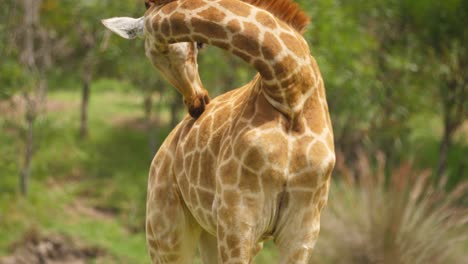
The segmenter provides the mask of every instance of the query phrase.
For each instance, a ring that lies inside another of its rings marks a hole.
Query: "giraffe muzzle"
[[[205,110],[207,104],[209,104],[210,100],[209,96],[206,94],[205,94],[195,97],[195,99],[190,102],[185,101],[186,105],[187,105],[190,116],[191,116],[196,119],[201,116],[201,115]]]

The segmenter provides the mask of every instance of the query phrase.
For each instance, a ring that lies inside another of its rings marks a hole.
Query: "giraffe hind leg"
[[[283,209],[281,217],[278,222],[278,228],[274,235],[275,242],[280,254],[280,259],[279,263],[287,263],[308,264],[318,237],[320,228],[320,214],[326,202],[328,195],[328,190],[329,184],[327,182],[314,191],[308,192],[290,192],[290,199],[289,206]]]
[[[159,185],[155,188],[149,191],[147,215],[146,225],[147,241],[152,263],[192,263],[193,261],[197,243],[200,235],[200,228],[191,214],[185,206],[171,183],[165,185]]]
[[[290,263],[307,264],[311,256],[316,240],[317,242],[319,227],[318,212],[315,208],[311,208],[308,210],[300,209],[294,209],[295,213],[290,209],[290,217],[283,222],[275,238],[275,243],[279,251],[279,256],[280,258],[279,263],[284,264]]]

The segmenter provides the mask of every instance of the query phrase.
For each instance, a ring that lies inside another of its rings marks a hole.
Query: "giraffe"
[[[180,49],[193,50],[197,42],[213,45],[226,50],[246,61],[259,72],[253,80],[244,86],[214,98],[196,118],[188,116],[169,134],[151,164],[148,183],[146,230],[149,252],[153,263],[191,263],[197,244],[204,263],[250,263],[266,239],[273,239],[278,249],[281,263],[307,263],[318,237],[320,226],[320,214],[328,199],[331,174],[335,163],[333,135],[323,82],[317,63],[310,53],[309,46],[301,34],[309,20],[291,0],[185,0],[156,2],[147,0],[147,13],[141,19],[115,18],[103,22],[112,30],[126,38],[133,34],[145,36],[147,55],[164,75],[175,74],[157,63],[160,50],[167,50],[173,45],[184,43],[188,45],[178,48],[181,55]],[[186,94],[197,94],[199,85],[182,87]]]

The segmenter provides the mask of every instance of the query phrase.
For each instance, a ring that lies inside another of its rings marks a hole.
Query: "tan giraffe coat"
[[[260,242],[272,236],[280,252],[280,263],[307,263],[318,236],[320,213],[327,201],[330,177],[335,161],[332,130],[321,76],[315,61],[310,55],[309,48],[299,31],[261,8],[236,0],[180,0],[153,7],[146,13],[145,24],[147,48],[162,46],[178,42],[204,42],[227,50],[253,65],[260,72],[250,84],[213,99],[197,120],[187,116],[170,134],[157,154],[151,166],[148,187],[147,214],[147,238],[153,263],[184,263],[192,261],[194,247],[198,244],[205,263],[249,263],[261,247]]]

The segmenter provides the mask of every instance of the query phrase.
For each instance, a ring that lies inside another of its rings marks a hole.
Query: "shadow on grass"
[[[129,230],[138,232],[144,230],[144,219],[146,198],[147,180],[150,164],[153,157],[149,155],[148,146],[148,136],[146,132],[139,131],[127,128],[121,128],[112,127],[103,129],[94,135],[86,142],[84,147],[89,155],[86,161],[83,165],[87,175],[87,181],[81,195],[86,196],[93,201],[95,207],[105,211],[115,212],[122,217]],[[159,130],[158,141],[161,142],[165,137],[167,133],[167,128],[163,128]]]

